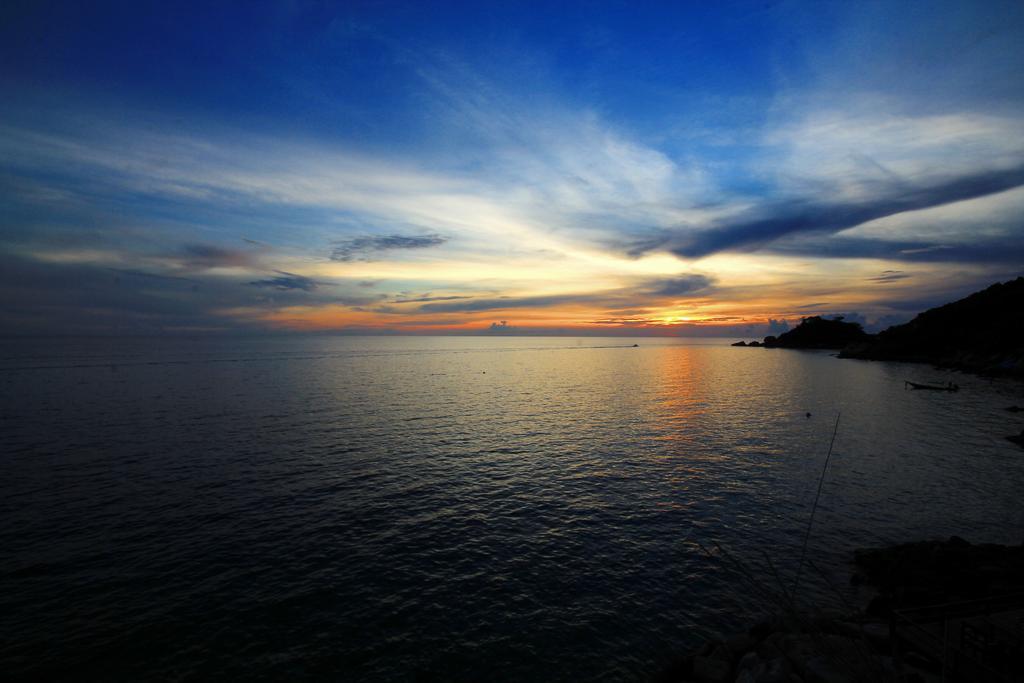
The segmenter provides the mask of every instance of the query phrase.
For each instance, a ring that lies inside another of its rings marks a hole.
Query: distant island
[[[1024,276],[1005,283],[998,283],[958,301],[925,311],[906,324],[893,326],[875,335],[867,334],[858,323],[846,322],[842,318],[828,319],[817,316],[806,318],[794,329],[778,336],[768,336],[761,342],[738,342],[732,345],[774,348],[840,350],[839,358],[927,363],[970,372],[1024,377]]]
[[[775,348],[812,349],[842,349],[850,344],[869,340],[873,337],[862,330],[860,324],[847,322],[840,316],[829,320],[819,316],[804,318],[796,328],[778,336],[766,336],[762,342],[754,341],[747,343],[742,341],[734,343],[733,346],[741,346]]]

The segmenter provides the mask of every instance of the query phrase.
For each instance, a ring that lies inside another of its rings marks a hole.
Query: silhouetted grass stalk
[[[706,556],[719,560],[732,568],[747,587],[745,597],[762,603],[770,613],[786,619],[796,629],[793,633],[801,632],[810,638],[817,651],[859,682],[895,681],[895,674],[887,670],[875,654],[866,634],[862,619],[842,591],[821,567],[806,557],[809,540],[824,481],[836,438],[841,414],[837,414],[835,425],[801,548],[797,572],[791,588],[787,590],[787,586],[770,554],[763,551],[765,564],[763,568],[740,559],[713,540],[710,548],[694,538],[693,542]],[[804,563],[823,579],[825,587],[835,595],[848,612],[846,619],[852,619],[860,637],[852,637],[846,647],[834,639],[836,624],[829,625],[829,620],[814,605],[801,608],[797,595]],[[798,663],[784,649],[781,653],[795,667]],[[778,632],[788,630],[783,622]],[[683,542],[689,541],[693,534],[692,530]],[[763,580],[767,575],[771,580]]]
[[[696,546],[710,558],[716,558],[732,566],[749,590],[745,597],[761,601],[768,609],[769,613],[785,618],[798,631],[806,634],[819,652],[858,681],[874,683],[891,680],[892,676],[873,654],[862,623],[858,624],[859,639],[850,641],[853,651],[838,647],[823,629],[820,615],[798,606],[795,595],[788,591],[769,554],[763,553],[766,563],[767,572],[736,557],[715,541],[711,549],[695,539]],[[826,585],[850,611],[852,616],[855,611],[842,592],[812,560],[807,563],[816,572],[820,574]],[[800,664],[789,653],[782,649],[778,652],[795,667]],[[772,588],[772,582],[763,580],[762,575],[771,574],[777,587]],[[782,624],[779,628],[786,630],[786,626]]]
[[[841,414],[841,412],[837,414],[834,430],[822,472],[819,478],[817,490],[808,524],[802,546],[801,553],[793,586],[790,594],[795,596],[801,579],[803,565],[805,561],[808,544],[825,477],[835,441]]]

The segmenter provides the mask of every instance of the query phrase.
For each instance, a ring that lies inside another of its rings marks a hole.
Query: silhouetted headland
[[[891,327],[875,336],[844,348],[839,357],[873,360],[893,360],[905,362],[919,362],[984,374],[1002,374],[1024,376],[1024,276],[1011,281],[998,283],[958,301],[925,311],[906,324]]]
[[[975,373],[1024,377],[1024,276],[1005,283],[998,283],[960,300],[923,312],[906,324],[893,326],[875,335],[868,334],[856,323],[844,321],[841,317],[827,319],[817,316],[806,318],[794,329],[778,336],[766,336],[762,342],[736,342],[733,346],[800,349],[839,349],[841,358],[925,363]]]
[[[829,319],[818,316],[804,318],[797,327],[778,336],[771,335],[764,338],[763,342],[757,341],[745,342],[740,340],[731,346],[742,347],[786,348],[795,349],[842,349],[851,344],[862,342],[871,339],[871,335],[867,334],[858,323],[845,322],[842,316]]]
[[[821,349],[842,349],[853,343],[858,343],[870,339],[870,335],[865,332],[858,323],[847,322],[841,317],[830,319],[815,316],[804,319],[796,328],[776,337],[772,336],[765,337],[763,344],[768,348]]]

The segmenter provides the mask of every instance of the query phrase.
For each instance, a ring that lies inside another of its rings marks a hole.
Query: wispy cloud
[[[893,282],[910,278],[912,274],[901,271],[888,270],[877,276],[867,278],[868,282],[885,283]]]
[[[831,236],[804,236],[800,239],[782,239],[764,248],[763,252],[788,256],[839,259],[864,259],[893,262],[912,263],[966,263],[992,266],[997,273],[1008,265],[1024,263],[1024,241],[1015,239],[981,240],[976,243],[947,244],[937,245],[928,243],[864,238],[842,235]]]
[[[673,297],[683,297],[698,293],[705,292],[713,285],[713,279],[703,274],[692,274],[684,276],[653,281],[647,284],[646,288],[641,290],[654,296]]]
[[[181,257],[179,262],[183,268],[191,270],[198,270],[221,267],[248,267],[256,263],[251,253],[240,250],[235,250],[207,244],[194,243],[185,245],[181,248]]]
[[[361,236],[337,241],[330,255],[331,260],[343,262],[358,260],[369,260],[374,257],[379,256],[391,251],[402,250],[424,249],[442,245],[449,240],[441,235],[433,234],[414,236],[393,234],[378,236]]]
[[[444,301],[463,300],[473,298],[470,296],[460,295],[438,296],[431,296],[427,295],[422,297],[402,298],[397,298],[386,303],[396,304],[417,303],[422,303]]]
[[[282,271],[276,271],[278,275],[271,278],[249,282],[248,284],[252,286],[271,288],[283,291],[292,290],[300,290],[308,292],[315,290],[320,283],[311,278]]]
[[[1024,127],[1019,101],[982,98],[931,107],[924,87],[910,97],[859,78],[849,67],[880,61],[860,53],[841,70],[831,60],[832,41],[814,44],[818,78],[767,83],[756,97],[740,91],[704,96],[665,82],[637,85],[681,107],[655,120],[647,107],[613,91],[540,84],[529,55],[503,72],[482,66],[458,52],[363,37],[392,58],[417,106],[397,115],[408,129],[384,121],[373,141],[341,133],[297,139],[265,126],[260,133],[182,112],[106,115],[69,105],[36,118],[12,96],[0,124],[0,246],[34,284],[48,267],[70,288],[76,275],[96,284],[119,268],[120,286],[95,284],[98,315],[110,318],[118,300],[135,314],[164,291],[181,309],[153,300],[154,311],[183,326],[191,309],[195,324],[265,321],[370,329],[453,324],[494,311],[537,318],[533,325],[507,321],[519,331],[554,324],[562,313],[591,324],[642,326],[687,318],[699,324],[727,324],[753,310],[768,320],[799,313],[808,301],[831,301],[830,308],[890,316],[897,306],[939,298],[943,292],[1017,269],[1024,263]],[[714,123],[724,116],[743,122],[728,130]],[[80,291],[67,298],[86,308]],[[39,306],[59,307],[47,294]]]
[[[667,302],[683,300],[698,295],[705,296],[711,293],[714,282],[712,278],[701,274],[692,274],[665,279],[644,280],[631,286],[598,292],[569,293],[539,296],[507,296],[495,298],[473,298],[461,301],[449,301],[423,304],[419,310],[426,312],[472,312],[519,309],[524,308],[536,309],[575,305],[585,305],[601,307],[608,309],[620,309],[636,307],[652,307]]]

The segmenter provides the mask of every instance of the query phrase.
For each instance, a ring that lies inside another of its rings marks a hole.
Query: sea
[[[1004,438],[1024,428],[1024,415],[1006,409],[1024,403],[1024,384],[905,364],[837,359],[832,352],[730,347],[732,339],[495,337],[296,336],[200,339],[166,338],[7,340],[0,345],[0,669],[7,680],[645,681],[705,639],[742,630],[771,610],[773,595],[792,590],[810,609],[841,609],[867,597],[849,584],[852,552],[861,547],[959,535],[973,542],[1020,543],[1024,538],[1024,450]],[[957,393],[907,390],[905,380],[960,385]]]

